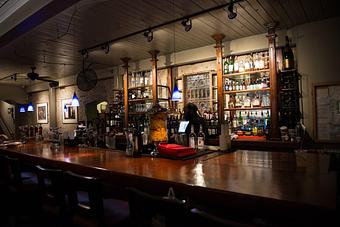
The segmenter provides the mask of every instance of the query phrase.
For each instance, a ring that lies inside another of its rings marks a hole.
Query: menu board
[[[188,75],[184,76],[184,100],[185,104],[190,103],[192,103],[196,105],[201,113],[203,113],[211,108],[211,101],[210,103],[211,97],[211,85],[210,87],[211,81],[211,76],[209,72],[205,72],[207,73],[203,73]]]
[[[321,141],[340,142],[340,85],[324,85],[320,86],[315,86],[315,108],[316,112],[315,114],[316,130],[315,128],[316,136],[316,140]]]

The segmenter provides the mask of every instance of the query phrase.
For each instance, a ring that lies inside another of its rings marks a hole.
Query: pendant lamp
[[[71,106],[76,107],[80,106],[79,105],[79,100],[76,94],[76,93],[75,91],[72,99],[72,101]]]
[[[27,110],[27,112],[33,112],[34,110],[34,108],[32,103],[31,101],[28,105]]]

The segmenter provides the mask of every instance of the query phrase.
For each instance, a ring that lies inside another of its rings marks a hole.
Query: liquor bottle
[[[200,125],[200,127],[197,139],[197,149],[200,150],[204,150],[205,140],[205,134],[203,132],[202,125]]]
[[[234,63],[234,73],[238,73],[239,71],[239,65],[238,58],[239,57],[235,56]]]
[[[251,66],[250,61],[250,56],[248,55],[245,60],[244,64],[244,68],[246,72],[250,70],[250,64]]]
[[[289,39],[287,35],[286,37],[286,42],[285,46],[283,50],[283,68],[286,69],[290,69],[294,68],[294,57],[293,52],[291,48],[289,43]]]
[[[245,98],[244,101],[244,107],[250,107],[251,105],[251,100],[248,93],[247,93]]]
[[[225,84],[225,91],[229,91],[230,87],[229,79],[226,79]]]
[[[229,57],[228,72],[229,73],[233,73],[234,71],[234,58],[235,57],[231,56]]]
[[[189,135],[189,146],[193,148],[194,149],[196,149],[197,148],[196,143],[196,135],[194,131],[194,125],[191,125],[191,133]]]
[[[229,72],[229,60],[227,57],[224,62],[224,74],[228,74]]]

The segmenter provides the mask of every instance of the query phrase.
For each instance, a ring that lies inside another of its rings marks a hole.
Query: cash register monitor
[[[180,133],[185,133],[186,131],[186,129],[189,123],[189,121],[180,121],[180,123],[178,131]]]

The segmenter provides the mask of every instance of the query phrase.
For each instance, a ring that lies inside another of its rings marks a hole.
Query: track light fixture
[[[186,32],[190,31],[192,27],[192,20],[188,18],[183,20],[182,21],[181,23],[184,28]]]
[[[144,32],[144,36],[146,37],[148,42],[151,42],[153,39],[153,32],[150,30],[148,30]]]
[[[228,17],[229,19],[233,19],[236,18],[237,14],[238,13],[234,12],[234,0],[230,0],[230,2],[228,6]]]
[[[88,50],[85,50],[85,49],[81,51],[81,55],[83,56],[83,59],[87,59],[88,57]]]
[[[108,54],[110,51],[110,47],[109,43],[107,43],[100,48],[105,51],[103,52],[106,54]]]

